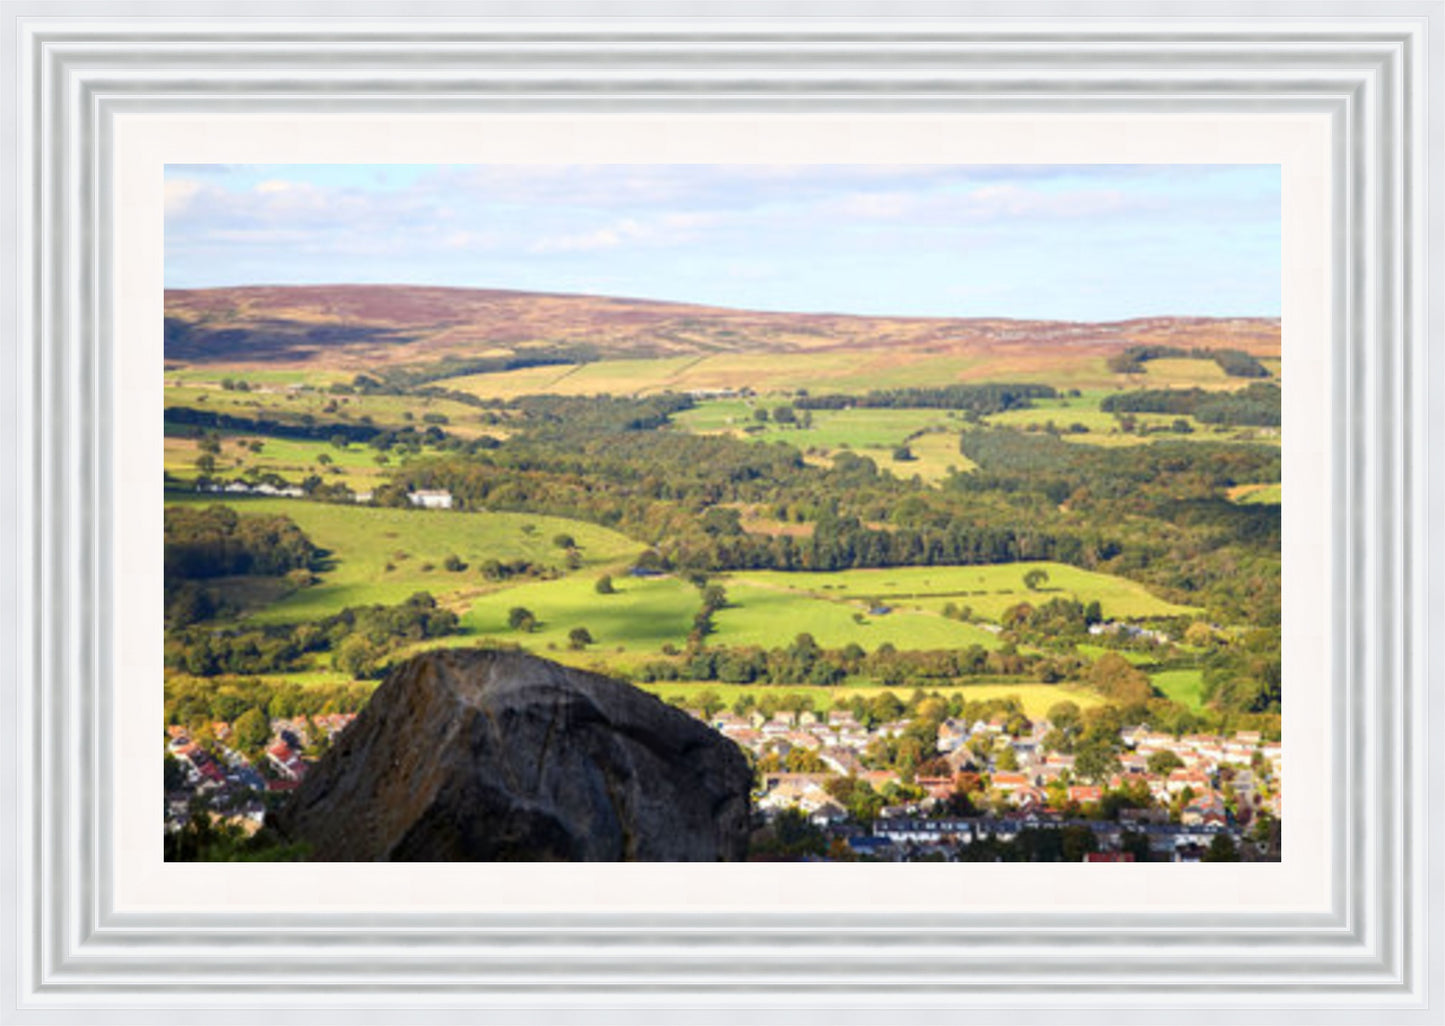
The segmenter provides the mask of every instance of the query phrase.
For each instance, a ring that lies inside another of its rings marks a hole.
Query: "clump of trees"
[[[167,506],[164,515],[163,583],[167,625],[181,628],[215,617],[228,608],[226,596],[207,584],[217,578],[248,575],[289,578],[294,586],[304,586],[320,562],[320,552],[295,523],[285,516],[243,515],[222,504],[207,507]]]
[[[1270,383],[1257,383],[1238,391],[1223,391],[1192,388],[1128,391],[1105,396],[1099,407],[1105,412],[1122,414],[1143,412],[1191,416],[1204,423],[1230,425],[1279,427],[1282,419],[1282,392],[1278,386]]]
[[[216,862],[306,861],[310,853],[309,845],[284,841],[272,831],[264,829],[249,835],[239,824],[224,820],[207,809],[202,801],[195,801],[190,809],[188,822],[179,831],[165,834],[163,848],[164,861]]]
[[[302,685],[290,681],[256,678],[216,680],[174,675],[167,677],[164,686],[165,723],[185,726],[194,736],[203,736],[213,722],[224,722],[236,725],[251,710],[256,710],[268,725],[271,719],[290,719],[327,714],[357,712],[366,704],[372,691],[373,685],[357,683]]]
[[[1139,705],[1147,702],[1154,694],[1148,677],[1125,658],[1114,652],[1106,652],[1094,664],[1087,679],[1092,688],[1109,700],[1121,706]]]
[[[1246,378],[1261,378],[1270,376],[1268,370],[1254,356],[1236,349],[1196,347],[1188,349],[1165,345],[1134,345],[1108,358],[1107,365],[1112,373],[1141,373],[1146,362],[1156,359],[1205,359],[1214,361],[1227,376]]]
[[[210,627],[196,626],[169,632],[166,643],[166,665],[195,676],[210,677],[225,674],[260,674],[286,672],[303,668],[317,653],[332,652],[332,666],[361,679],[383,676],[394,653],[414,642],[455,633],[458,627],[457,614],[438,606],[432,595],[421,591],[402,604],[349,607],[320,621],[289,625]]]
[[[637,679],[643,682],[679,680],[714,681],[735,684],[803,684],[831,686],[850,678],[868,678],[892,686],[946,683],[969,677],[1015,677],[1055,681],[1082,678],[1088,662],[1072,653],[1043,654],[1001,650],[989,651],[976,644],[962,649],[930,650],[900,650],[886,642],[869,653],[855,643],[836,649],[823,649],[810,634],[798,634],[792,644],[773,648],[725,646],[693,647],[679,660],[652,660],[637,667]]]
[[[164,513],[164,571],[166,583],[247,574],[278,576],[294,569],[315,569],[320,552],[295,523],[283,515],[242,515],[224,504],[205,507],[167,506]]]

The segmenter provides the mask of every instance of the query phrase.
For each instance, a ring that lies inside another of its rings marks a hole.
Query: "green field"
[[[750,574],[724,578],[729,605],[714,615],[716,644],[772,648],[791,643],[798,633],[809,633],[824,648],[840,648],[855,642],[869,652],[886,643],[905,650],[954,649],[976,644],[988,649],[1001,647],[996,635],[975,625],[947,619],[933,612],[901,609],[882,615],[869,615],[860,605],[813,597],[799,589],[773,583],[780,575],[769,575],[763,584],[744,583],[755,579]]]
[[[726,590],[728,605],[714,614],[710,645],[771,648],[789,645],[799,633],[809,633],[825,649],[857,644],[870,653],[886,642],[901,650],[952,649],[978,645],[991,650],[1001,647],[996,634],[978,625],[940,616],[944,604],[973,605],[976,614],[996,618],[1005,608],[1027,598],[1036,602],[1051,594],[1099,598],[1107,615],[1128,618],[1190,612],[1158,599],[1133,582],[1054,564],[1022,564],[1000,566],[843,571],[838,573],[736,572],[715,577]],[[656,657],[665,643],[682,648],[699,604],[696,589],[677,578],[614,578],[619,595],[596,595],[592,578],[582,574],[562,580],[529,583],[470,598],[463,625],[476,634],[514,642],[546,655],[565,649],[570,629],[585,626],[597,642],[585,658],[569,656],[569,661],[585,664],[599,660],[627,667],[643,657]],[[541,628],[529,635],[507,627],[507,613],[515,606],[525,607],[539,619]],[[1048,570],[1059,591],[1029,592],[1022,584],[1022,575],[1035,565]],[[936,594],[940,591],[962,592],[964,586],[985,590],[986,595],[957,594],[951,599]],[[870,595],[890,607],[887,613],[869,613]]]
[[[240,365],[220,368],[208,364],[194,366],[170,367],[164,371],[166,385],[187,385],[220,388],[222,380],[228,378],[264,388],[292,385],[309,385],[315,387],[325,387],[335,383],[349,383],[355,376],[347,372],[321,369],[281,369]]]
[[[1252,429],[1239,429],[1204,423],[1191,416],[1153,413],[1137,413],[1133,415],[1136,423],[1150,431],[1145,435],[1121,430],[1119,417],[1100,408],[1102,399],[1123,390],[1117,389],[1084,390],[1082,395],[1033,400],[1031,408],[1011,410],[987,416],[984,421],[991,426],[1044,429],[1051,424],[1063,433],[1059,436],[1068,442],[1106,446],[1129,446],[1159,441],[1246,441],[1278,444],[1278,431],[1271,434]],[[1152,368],[1156,364],[1206,364],[1218,371],[1217,365],[1210,361],[1175,360],[1171,361],[1150,361],[1144,366]],[[1190,426],[1190,433],[1180,433],[1172,430],[1176,422],[1181,420]],[[1067,429],[1077,425],[1083,426],[1087,431],[1074,434]],[[1170,384],[1185,385],[1192,382],[1171,381]],[[1240,379],[1224,378],[1225,382],[1236,382]],[[1204,385],[1200,380],[1191,383]]]
[[[947,603],[971,607],[976,617],[997,621],[1005,609],[1022,601],[1038,604],[1057,596],[1086,602],[1098,600],[1106,618],[1127,619],[1194,614],[1196,609],[1167,602],[1133,581],[1049,561],[955,567],[904,567],[826,572],[751,571],[734,574],[736,580],[764,587],[796,591],[817,597],[861,604],[878,599],[900,611],[918,609],[940,613]],[[1023,576],[1035,567],[1048,573],[1049,579],[1039,591],[1031,591],[1023,584]]]
[[[679,427],[698,433],[720,433],[762,442],[784,442],[802,451],[809,462],[825,466],[843,450],[872,458],[879,468],[905,480],[916,475],[929,484],[944,480],[952,470],[963,474],[977,467],[959,451],[958,436],[965,423],[950,410],[865,408],[808,411],[812,423],[807,428],[777,423],[771,417],[784,400],[776,398],[706,400],[672,418]],[[1166,414],[1135,414],[1135,421],[1152,432],[1144,435],[1121,430],[1117,416],[1101,411],[1098,403],[1115,389],[1095,389],[1078,396],[1035,400],[1032,408],[1012,410],[985,417],[986,425],[1045,430],[1049,424],[1062,431],[1079,424],[1087,431],[1059,435],[1068,442],[1104,446],[1131,446],[1164,440],[1249,441],[1278,444],[1278,433],[1220,427]],[[906,442],[914,460],[896,460],[893,452]],[[1191,433],[1179,433],[1171,430],[1178,419],[1190,424]],[[755,410],[767,410],[769,421],[755,420]]]
[[[569,578],[523,584],[479,596],[462,617],[462,626],[472,633],[516,643],[536,653],[582,665],[598,660],[625,667],[641,659],[658,657],[663,644],[684,645],[701,602],[696,588],[681,579],[670,577],[638,578],[614,575],[615,594],[601,595],[595,591],[596,573],[580,573]],[[538,629],[528,634],[508,627],[508,614],[513,607],[524,607],[538,619]],[[596,642],[580,655],[568,651],[568,634],[575,627],[585,627]]]
[[[1124,382],[1123,376],[1108,372],[1101,357],[1060,358],[1057,354],[1025,360],[978,355],[896,353],[885,349],[738,353],[598,361],[594,363],[538,367],[446,379],[447,387],[485,397],[509,398],[524,394],[623,395],[715,389],[749,389],[777,400],[802,388],[817,393],[861,394],[874,389],[931,386],[956,382],[1007,381],[1060,381],[1066,386],[1106,387]]]
[[[220,438],[221,453],[215,457],[216,468],[213,475],[228,478],[239,477],[250,469],[277,474],[297,484],[313,473],[328,483],[342,482],[354,491],[369,490],[384,482],[387,474],[406,460],[399,452],[387,455],[385,464],[377,463],[378,451],[355,443],[341,449],[327,442],[252,436],[223,433]],[[196,460],[202,455],[197,439],[168,434],[165,440],[164,469],[174,477],[188,482],[197,476]],[[262,442],[262,450],[257,454],[241,443],[250,439]],[[329,460],[329,465],[317,461],[323,455]]]
[[[962,422],[951,411],[920,409],[857,409],[808,411],[812,423],[806,428],[754,420],[754,409],[766,409],[770,416],[782,401],[728,399],[705,401],[673,418],[680,427],[699,433],[723,433],[764,442],[784,442],[801,450],[810,463],[826,465],[841,452],[848,451],[873,459],[879,468],[901,478],[919,477],[930,484],[942,480],[952,471],[967,472],[976,465],[959,451],[958,436]],[[913,460],[894,459],[896,450],[906,442]],[[921,431],[928,433],[909,438]]]
[[[642,545],[607,529],[568,519],[520,513],[474,513],[378,508],[283,499],[227,497],[223,503],[243,513],[286,514],[319,546],[332,553],[333,567],[320,573],[320,583],[294,593],[253,617],[261,622],[298,622],[323,618],[351,605],[399,603],[417,591],[429,591],[440,601],[456,605],[497,586],[484,581],[478,566],[485,559],[525,559],[548,566],[562,566],[564,556],[551,540],[560,533],[572,534],[580,549],[588,588],[601,567],[624,564],[642,550]],[[213,505],[216,499],[196,496],[167,496],[168,504]],[[470,565],[464,572],[449,572],[441,568],[444,558],[454,553]]]
[[[1133,665],[1146,665],[1155,662],[1155,657],[1145,653],[1123,649],[1115,649],[1100,645],[1081,643],[1074,646],[1079,655],[1087,656],[1089,659],[1096,660],[1105,654],[1111,652],[1120,656]]]
[[[324,617],[350,605],[399,602],[424,589],[461,614],[466,638],[487,637],[516,642],[543,654],[565,648],[571,628],[585,626],[597,642],[586,657],[624,665],[659,654],[663,644],[683,645],[700,604],[696,588],[676,577],[632,578],[621,571],[644,547],[612,531],[573,520],[518,513],[473,513],[388,509],[269,498],[227,497],[224,503],[245,513],[285,513],[331,556],[316,585],[296,591],[252,616],[257,622],[296,622]],[[971,606],[976,616],[993,619],[1019,600],[1040,601],[1053,594],[1100,600],[1108,617],[1134,618],[1190,611],[1159,600],[1136,583],[1055,563],[965,567],[898,568],[831,573],[741,572],[717,576],[727,591],[728,605],[714,616],[713,645],[782,647],[806,631],[825,647],[840,648],[854,642],[870,652],[886,642],[900,649],[998,648],[997,636],[982,627],[939,615],[947,602]],[[585,563],[581,569],[559,579],[488,583],[479,572],[481,561],[521,559],[560,568],[563,555],[552,539],[563,532],[576,538]],[[508,627],[508,612],[517,605],[532,611],[540,625],[527,635]],[[1047,590],[1030,593],[1021,580],[1035,565],[1050,574]],[[598,595],[594,583],[604,570],[613,574],[617,594]],[[469,565],[460,573],[443,570],[443,560],[454,553]],[[169,502],[210,506],[210,497],[183,496]],[[873,602],[890,608],[885,614],[868,611]]]
[[[637,578],[613,577],[617,595],[598,595],[592,576],[580,575],[565,579],[524,584],[473,598],[461,624],[473,633],[519,644],[539,654],[555,655],[566,648],[570,629],[585,626],[597,642],[584,657],[567,654],[567,660],[583,665],[599,660],[625,667],[642,658],[658,658],[665,643],[683,647],[701,602],[695,587],[676,577]],[[978,644],[991,650],[1000,647],[996,636],[980,627],[943,618],[933,612],[905,612],[854,619],[860,608],[798,591],[745,584],[730,574],[714,578],[727,589],[728,606],[714,614],[710,645],[771,648],[790,645],[799,633],[809,633],[825,648],[840,648],[854,642],[870,652],[886,642],[900,649],[948,649]],[[524,634],[508,627],[508,612],[517,605],[531,611],[541,623],[536,631]]]
[[[1002,381],[1048,383],[1060,388],[1110,390],[1122,387],[1240,387],[1240,379],[1229,378],[1211,359],[1160,359],[1146,362],[1141,373],[1125,375],[1110,371],[1103,356],[1062,352],[954,353],[918,353],[890,349],[885,338],[876,349],[840,349],[718,353],[607,360],[578,364],[550,365],[444,379],[445,387],[485,397],[510,398],[525,394],[634,395],[667,390],[744,389],[775,396],[802,390],[859,394],[875,389],[928,386],[960,382]],[[217,392],[222,376],[243,380],[268,391],[234,394],[244,400],[284,398],[285,386],[303,384],[323,387],[348,380],[354,375],[343,371],[250,369],[241,365],[220,371],[210,367],[181,367],[166,371],[167,386],[200,387]],[[1278,376],[1278,359],[1264,359],[1264,364]],[[794,340],[804,346],[817,343],[815,338]]]
[[[691,431],[729,432],[746,436],[764,442],[783,441],[800,449],[816,448],[830,450],[841,448],[890,450],[912,433],[934,427],[949,427],[958,423],[947,411],[916,409],[857,409],[808,411],[813,421],[807,429],[768,421],[761,424],[754,420],[754,409],[774,410],[784,403],[772,401],[713,400],[674,416],[674,422]]]
[[[1168,698],[1197,711],[1203,709],[1202,686],[1202,671],[1193,669],[1163,671],[1150,676],[1152,685]]]
[[[384,428],[416,427],[419,431],[429,426],[424,419],[427,414],[439,415],[447,419],[440,427],[463,438],[496,431],[483,423],[483,412],[467,404],[443,398],[389,395],[333,395],[323,391],[299,391],[287,389],[242,392],[213,387],[169,385],[164,390],[164,405],[187,407],[240,417],[265,418],[283,414],[297,416],[309,414],[321,422],[362,424],[369,417],[371,423]]]
[[[783,441],[802,450],[820,450],[826,454],[840,448],[850,448],[862,452],[873,450],[887,455],[913,433],[933,428],[957,428],[958,422],[948,411],[917,409],[857,409],[808,411],[812,425],[806,428],[778,424],[771,420],[760,424],[754,418],[754,409],[765,409],[771,414],[781,403],[769,401],[716,400],[702,403],[697,407],[674,416],[675,423],[691,431],[729,433],[765,442]]]
[[[1280,483],[1264,485],[1243,485],[1230,490],[1230,499],[1239,504],[1265,504],[1280,505],[1282,501],[1282,487]]]
[[[977,468],[977,464],[961,453],[959,446],[959,433],[953,430],[931,432],[914,439],[908,443],[915,460],[908,461],[884,460],[881,465],[896,477],[909,478],[917,475],[925,482],[934,483],[947,478],[952,473],[966,473]]]

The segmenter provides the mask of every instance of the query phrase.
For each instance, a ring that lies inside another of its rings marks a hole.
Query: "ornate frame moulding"
[[[696,10],[682,4],[302,4],[2,2],[4,49],[15,61],[4,86],[3,251],[4,409],[17,411],[3,461],[5,546],[0,555],[5,625],[3,820],[0,1022],[116,1022],[205,1019],[215,1022],[874,1022],[924,1015],[934,1022],[1203,1022],[1434,1023],[1445,1022],[1441,786],[1445,779],[1445,702],[1426,700],[1445,653],[1426,615],[1440,616],[1445,547],[1426,515],[1441,508],[1441,433],[1445,328],[1445,1],[789,5],[782,20],[757,7]],[[117,664],[117,510],[138,497],[118,485],[113,459],[114,385],[123,368],[114,303],[122,269],[110,244],[126,198],[113,191],[118,126],[127,119],[197,115],[545,114],[1106,115],[1283,115],[1316,118],[1329,129],[1331,314],[1326,350],[1333,387],[1323,417],[1331,458],[1328,680],[1321,684],[1328,733],[1330,901],[1321,911],[938,911],[868,907],[782,912],[643,910],[517,912],[246,909],[143,912],[117,905],[116,781],[131,772],[115,742],[125,668]]]

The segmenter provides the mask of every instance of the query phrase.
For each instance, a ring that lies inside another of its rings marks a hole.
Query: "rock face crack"
[[[694,719],[630,685],[516,652],[442,650],[423,654],[397,668],[271,822],[285,837],[310,843],[314,859],[328,861],[733,861],[746,856],[751,773],[738,747]]]

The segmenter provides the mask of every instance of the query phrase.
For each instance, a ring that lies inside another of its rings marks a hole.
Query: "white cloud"
[[[166,216],[175,216],[185,212],[202,189],[201,183],[188,179],[168,178],[164,184],[164,209]]]
[[[613,249],[630,244],[665,247],[695,242],[701,230],[718,225],[723,221],[722,215],[706,212],[669,212],[650,219],[624,218],[589,231],[548,236],[536,240],[529,248],[531,253],[542,254],[584,252]]]
[[[885,219],[896,218],[916,210],[925,197],[917,193],[891,192],[855,193],[844,197],[831,205],[834,213],[848,217],[868,219]]]
[[[976,217],[1085,217],[1118,212],[1132,207],[1141,208],[1147,205],[1141,200],[1131,198],[1118,190],[1106,189],[1082,189],[1057,192],[1033,189],[1009,184],[979,187],[968,193],[965,211]]]

